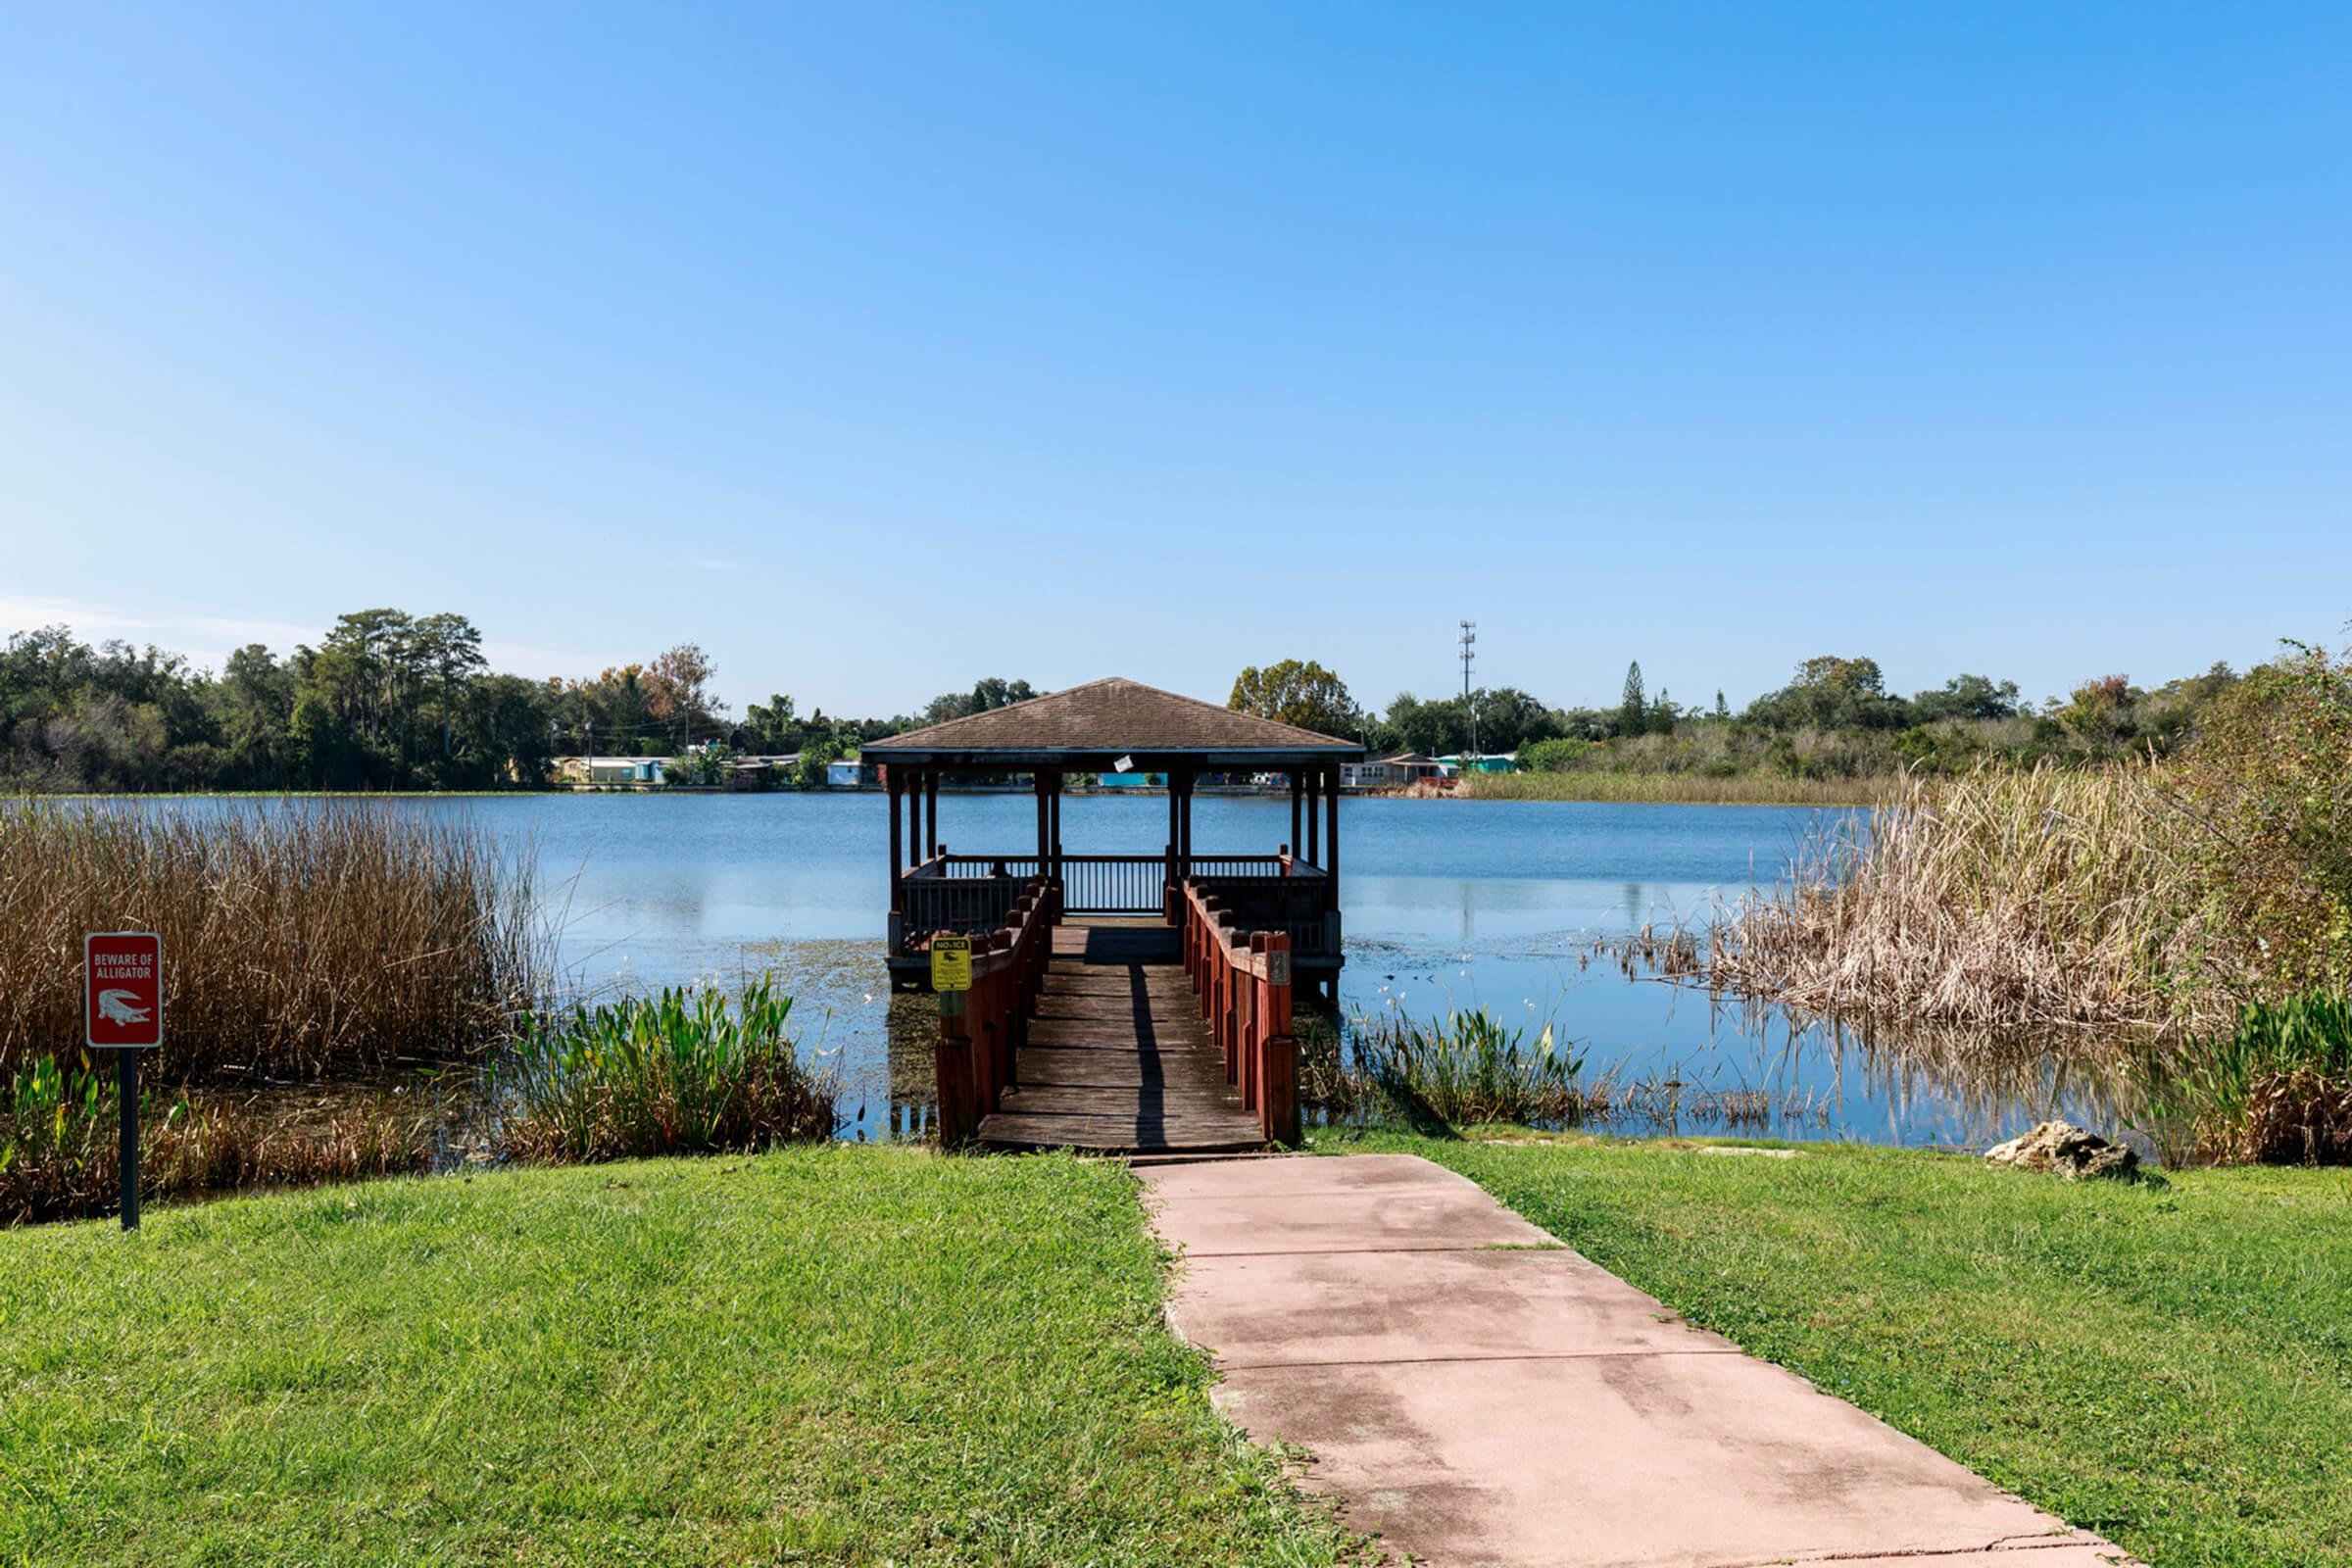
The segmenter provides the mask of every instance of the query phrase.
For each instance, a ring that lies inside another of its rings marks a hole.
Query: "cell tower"
[[[1471,756],[1479,755],[1477,735],[1477,717],[1474,705],[1471,701],[1472,685],[1472,667],[1475,657],[1476,632],[1474,621],[1464,619],[1459,622],[1459,656],[1463,670],[1463,695],[1465,710],[1469,712],[1471,723]]]

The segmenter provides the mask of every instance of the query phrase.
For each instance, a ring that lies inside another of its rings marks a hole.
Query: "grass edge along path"
[[[1166,1255],[1147,1232],[1135,1178],[1120,1165],[1055,1156],[956,1160],[904,1149],[810,1148],[766,1154],[381,1181],[159,1210],[130,1238],[97,1222],[0,1232],[0,1562],[279,1564],[429,1562],[1328,1563],[1345,1556],[1344,1533],[1210,1408],[1208,1362],[1165,1328]]]
[[[1697,1324],[1792,1370],[2075,1525],[2097,1532],[2161,1568],[2320,1568],[2352,1563],[2352,1169],[2188,1170],[2157,1184],[2080,1183],[1987,1167],[1974,1157],[1845,1145],[1804,1147],[1793,1158],[1708,1156],[1691,1141],[1639,1142],[1488,1129],[1456,1142],[1388,1134],[1315,1134],[1319,1152],[1417,1152],[1475,1180],[1503,1203]]]

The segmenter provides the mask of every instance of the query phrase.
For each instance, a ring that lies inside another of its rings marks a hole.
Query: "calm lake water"
[[[1706,914],[1754,884],[1774,882],[1804,832],[1840,814],[1812,808],[1348,799],[1343,805],[1342,874],[1347,945],[1342,1010],[1428,1015],[1477,1005],[1554,1030],[1583,1049],[1587,1075],[1648,1088],[1643,1110],[1608,1124],[1628,1132],[1727,1131],[1726,1106],[1743,1106],[1740,1132],[1978,1148],[2053,1112],[2113,1126],[2111,1110],[2037,1051],[2014,1051],[2003,1072],[1938,1070],[1949,1041],[1865,1039],[1655,980],[1628,980],[1609,957],[1588,963],[1592,938]],[[886,801],[876,794],[541,796],[410,802],[414,809],[468,814],[484,827],[535,843],[568,982],[589,993],[736,979],[769,969],[799,998],[797,1016],[843,1075],[846,1136],[882,1137],[918,1127],[929,1093],[932,999],[890,994],[881,963],[888,830]],[[1157,853],[1165,837],[1165,798],[1072,797],[1064,806],[1064,846],[1071,853]],[[1018,852],[1034,840],[1034,805],[1026,794],[945,796],[939,834],[957,853]],[[1203,853],[1270,853],[1290,832],[1286,799],[1201,796],[1196,803],[1196,843]]]

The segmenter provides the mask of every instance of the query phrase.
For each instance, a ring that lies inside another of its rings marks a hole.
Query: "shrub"
[[[1536,742],[1523,747],[1517,755],[1522,768],[1539,772],[1560,772],[1592,765],[1593,758],[1606,754],[1602,743],[1573,738],[1554,738]]]
[[[718,992],[666,989],[654,999],[630,998],[527,1020],[500,1076],[505,1095],[500,1144],[511,1156],[553,1161],[583,1161],[644,1155],[755,1150],[786,1142],[830,1138],[835,1125],[835,1087],[829,1075],[811,1072],[800,1061],[786,1030],[793,999],[774,996],[763,978],[747,987],[735,1004]]]
[[[2352,658],[2335,658],[2316,649],[2291,644],[2289,657],[2252,671],[2211,706],[2198,738],[2183,753],[2179,771],[2180,799],[2201,829],[2193,848],[2216,926],[2237,936],[2234,952],[2240,975],[2279,993],[2343,985],[2352,978]]]

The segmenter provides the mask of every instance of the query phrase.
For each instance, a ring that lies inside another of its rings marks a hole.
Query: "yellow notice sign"
[[[933,939],[930,950],[932,989],[936,992],[965,992],[972,988],[971,944],[967,937],[937,936]]]

